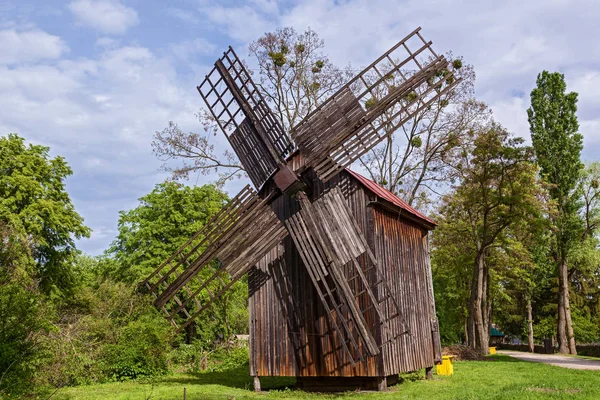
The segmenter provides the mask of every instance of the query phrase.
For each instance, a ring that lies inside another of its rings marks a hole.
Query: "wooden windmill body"
[[[186,328],[236,281],[249,272],[250,342],[250,372],[258,389],[260,376],[296,376],[304,387],[384,387],[388,376],[432,366],[441,360],[426,233],[436,225],[391,193],[345,168],[458,83],[443,56],[438,56],[420,34],[420,27],[383,55],[291,129],[291,139],[271,111],[239,59],[230,47],[197,89],[235,151],[258,192],[247,186],[212,220],[142,283],[156,297],[154,302],[180,331]]]
[[[300,387],[317,390],[380,389],[395,382],[399,373],[429,368],[442,360],[432,287],[427,235],[436,224],[394,195],[373,182],[350,170],[345,170],[324,184],[319,182],[317,195],[323,191],[338,187],[352,215],[375,255],[392,292],[399,300],[401,311],[407,321],[408,333],[402,335],[404,327],[392,322],[389,327],[399,338],[394,341],[381,346],[381,353],[352,364],[327,320],[327,314],[320,303],[301,259],[290,238],[285,239],[271,250],[249,273],[250,347],[250,374],[255,377],[266,376],[295,376]],[[293,199],[282,197],[272,204],[276,214],[284,217],[296,211]],[[396,311],[383,308],[387,319]],[[367,272],[369,281],[373,285],[377,277]],[[378,318],[372,311],[366,318]],[[345,271],[346,280],[352,277],[349,271]],[[375,335],[381,341],[382,331]]]

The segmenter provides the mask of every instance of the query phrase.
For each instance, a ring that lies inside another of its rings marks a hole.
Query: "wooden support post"
[[[431,367],[426,367],[425,372],[426,370],[426,379],[430,380],[433,379],[433,366],[429,366]]]
[[[384,375],[383,377],[377,377],[377,390],[380,391],[386,391],[387,389],[387,379]]]
[[[255,376],[253,377],[254,383],[254,389],[256,392],[260,392],[261,390],[260,380],[259,376]]]

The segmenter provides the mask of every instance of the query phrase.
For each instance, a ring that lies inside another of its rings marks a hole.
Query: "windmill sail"
[[[275,172],[279,163],[283,163],[286,156],[292,151],[292,144],[288,135],[272,112],[246,69],[231,47],[216,63],[215,66],[197,88],[216,122],[230,142],[253,183],[258,188]]]
[[[248,185],[224,207],[217,215],[145,280],[143,284],[155,297],[155,306],[163,311],[175,325],[177,315],[183,316],[184,321],[179,330],[184,328],[238,280],[271,249],[287,236],[287,231],[270,208],[269,199],[261,200]]]
[[[314,168],[321,179],[326,181],[369,151],[417,113],[424,109],[443,94],[455,87],[459,81],[448,68],[449,62],[442,56],[438,56],[420,34],[420,27],[411,33],[361,72],[292,129],[292,136],[300,151],[306,158],[306,164]]]
[[[364,355],[373,356],[379,354],[379,348],[376,336],[380,330],[385,338],[383,344],[395,339],[389,326],[390,321],[406,326],[400,313],[400,308],[388,287],[369,247],[357,224],[349,213],[339,189],[335,188],[311,204],[306,197],[300,196],[302,209],[284,222],[295,244],[332,325],[339,336],[343,347],[353,361],[355,357],[363,360]],[[367,267],[363,268],[358,258],[364,257]],[[389,311],[386,316],[384,310]]]

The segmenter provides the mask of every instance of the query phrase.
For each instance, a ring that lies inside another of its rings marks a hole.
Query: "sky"
[[[476,68],[476,97],[490,104],[496,120],[519,136],[529,138],[526,111],[537,74],[544,69],[565,74],[568,90],[578,91],[580,132],[584,135],[584,159],[600,160],[600,45],[600,3],[596,0],[399,0],[208,1],[202,0],[157,1],[153,0],[0,0],[0,135],[16,132],[29,142],[51,146],[51,154],[64,156],[74,172],[67,180],[67,189],[75,206],[93,232],[91,238],[79,240],[78,247],[93,256],[102,253],[116,236],[119,211],[136,207],[140,198],[169,175],[159,169],[162,163],[152,154],[152,135],[175,120],[185,132],[202,130],[194,115],[203,104],[195,88],[229,44],[244,58],[250,41],[279,27],[292,26],[300,32],[311,26],[324,39],[330,60],[339,65],[365,66],[419,25],[438,53],[451,51]],[[211,177],[193,176],[189,184],[207,184]],[[236,181],[224,188],[233,196],[242,183]]]

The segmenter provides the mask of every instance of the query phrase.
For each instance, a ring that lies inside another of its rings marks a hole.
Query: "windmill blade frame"
[[[358,354],[358,359],[364,359],[364,355],[373,356],[379,354],[379,347],[398,338],[392,332],[388,323],[394,321],[403,327],[402,334],[409,332],[403,319],[398,302],[391,292],[368,244],[357,223],[351,215],[341,193],[338,188],[333,188],[311,203],[303,192],[298,193],[301,209],[284,222],[307,270],[323,306],[335,331],[340,338],[340,342],[352,361]],[[380,327],[384,338],[379,345],[375,337]],[[364,271],[359,261],[361,257],[365,258],[366,267]]]
[[[155,270],[142,284],[155,298],[154,305],[163,311],[167,317],[176,326],[175,317],[181,313],[186,320],[182,325],[177,327],[180,332],[194,319],[237,281],[270,250],[287,236],[287,230],[270,208],[271,196],[261,200],[250,187],[247,186],[236,196],[201,230],[183,245],[168,259]],[[201,293],[207,294],[208,300],[198,301]],[[192,301],[196,309],[192,311],[187,309]]]
[[[448,69],[449,63],[442,55],[437,55],[431,47],[432,42],[425,41],[419,27],[382,55],[292,128],[292,137],[300,152],[306,157],[306,166],[314,168],[321,179],[326,181],[369,151],[410,119],[414,115],[427,107],[440,96],[452,89],[461,81]]]
[[[289,136],[271,110],[246,68],[233,49],[230,46],[220,59],[216,61],[215,65],[197,89],[217,124],[229,141],[256,188],[260,188],[265,181],[277,170],[278,166],[285,163],[285,158],[292,152],[293,145]]]

